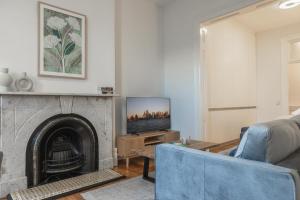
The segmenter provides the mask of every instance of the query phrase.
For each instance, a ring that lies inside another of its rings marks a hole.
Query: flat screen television
[[[127,133],[131,133],[134,134],[152,131],[166,130],[171,128],[170,113],[170,98],[144,97],[127,97],[127,104],[126,108],[127,112]]]

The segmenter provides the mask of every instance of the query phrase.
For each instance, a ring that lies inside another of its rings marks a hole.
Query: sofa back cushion
[[[296,171],[300,172],[300,149],[297,150],[297,151],[291,154],[286,158],[276,164],[276,165],[287,168],[296,170]]]
[[[298,126],[299,128],[300,126],[300,115],[297,115],[291,118],[291,120],[295,122]]]
[[[299,128],[296,123],[292,120],[286,119],[256,124],[250,127],[242,139],[237,151],[235,157],[265,162],[269,163],[274,164],[282,160],[297,150],[300,146],[300,132]]]

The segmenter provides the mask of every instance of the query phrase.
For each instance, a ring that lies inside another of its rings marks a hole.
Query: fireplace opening
[[[61,114],[61,115],[54,116],[44,122],[38,127],[36,129],[32,135],[27,146],[26,159],[26,173],[28,180],[28,187],[40,185],[68,178],[98,170],[98,138],[94,127],[88,120],[78,115],[72,114],[65,115]]]
[[[44,163],[46,173],[51,174],[61,173],[66,172],[72,171],[76,169],[81,168],[84,164],[84,157],[82,153],[81,154],[82,150],[79,149],[78,140],[75,140],[80,136],[76,136],[75,139],[71,139],[73,138],[71,137],[77,134],[72,132],[69,136],[68,134],[68,130],[59,129],[61,130],[58,130],[63,132],[61,133],[60,133],[51,138],[51,140],[47,142],[46,147],[47,157]]]

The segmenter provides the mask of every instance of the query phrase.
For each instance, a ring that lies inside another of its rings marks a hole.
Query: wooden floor
[[[132,178],[134,177],[141,176],[143,172],[143,159],[141,158],[137,158],[135,159],[131,159],[129,168],[126,168],[126,165],[124,161],[120,161],[118,167],[114,168],[114,170],[123,175],[126,176],[126,179]],[[228,142],[211,149],[211,152],[215,152],[216,153],[230,148],[237,145],[239,142],[239,140],[235,140]],[[72,195],[61,198],[58,200],[84,200],[80,194],[81,193],[77,193]],[[155,169],[153,161],[150,161],[150,171],[152,171]],[[101,187],[96,187],[90,190],[94,190],[104,186],[99,186]]]

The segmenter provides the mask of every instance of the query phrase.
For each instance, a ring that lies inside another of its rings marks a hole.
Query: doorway
[[[201,24],[200,29],[201,40],[200,41],[200,50],[202,82],[202,95],[203,108],[202,113],[204,121],[204,140],[214,142],[225,142],[239,138],[240,133],[242,128],[258,122],[262,122],[287,117],[291,111],[300,108],[300,76],[298,77],[300,66],[300,43],[300,5],[289,9],[281,9],[280,6],[283,1],[265,1],[255,5],[235,12],[230,14]],[[285,66],[289,65],[288,70]]]

